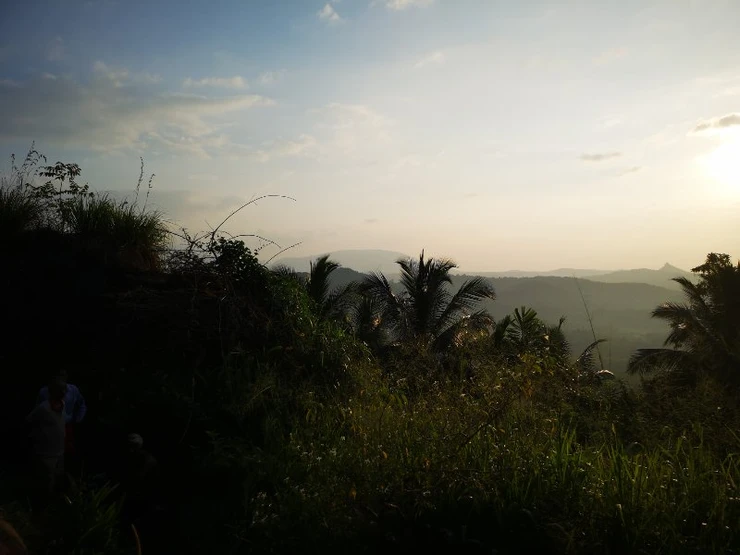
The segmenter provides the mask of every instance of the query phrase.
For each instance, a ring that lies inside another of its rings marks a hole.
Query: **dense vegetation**
[[[669,322],[668,349],[636,352],[632,369],[652,376],[637,393],[599,372],[597,340],[581,353],[573,353],[561,324],[544,323],[534,308],[522,307],[496,323],[478,303],[496,297],[490,284],[477,278],[451,289],[451,261],[424,257],[399,261],[403,281],[396,290],[381,273],[337,290],[328,285],[336,266],[328,257],[316,261],[305,278],[285,269],[268,270],[243,242],[217,230],[174,246],[160,216],[135,201],[123,204],[78,185],[79,167],[62,163],[37,169],[43,159],[33,152],[2,184],[0,207],[4,261],[1,313],[9,327],[0,352],[4,466],[0,494],[5,515],[34,553],[136,553],[136,541],[121,512],[124,501],[113,472],[127,433],[139,432],[160,464],[155,515],[136,524],[143,553],[429,552],[528,553],[724,553],[740,551],[740,416],[736,380],[740,372],[740,269],[725,255],[710,254],[696,270],[699,283],[682,282],[688,303],[659,306],[654,315]],[[41,384],[62,368],[87,396],[89,409],[80,440],[84,463],[76,486],[42,511],[30,512],[23,484],[23,421]]]

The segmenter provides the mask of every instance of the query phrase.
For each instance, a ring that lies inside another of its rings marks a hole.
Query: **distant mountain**
[[[624,372],[630,357],[636,349],[661,346],[669,330],[664,322],[651,318],[651,311],[660,304],[667,301],[681,302],[683,296],[680,292],[663,287],[641,283],[611,283],[564,277],[540,276],[528,278],[507,277],[487,278],[496,290],[496,301],[485,301],[483,305],[495,319],[499,320],[522,305],[534,308],[545,322],[555,324],[561,316],[566,316],[565,331],[575,353],[583,350],[593,339],[584,304],[584,299],[591,316],[597,337],[609,340],[601,348],[604,367],[616,372]],[[352,281],[361,281],[366,274],[349,268],[341,268],[332,274],[332,282],[335,287],[341,287]],[[471,275],[454,275],[452,287],[455,291]],[[400,288],[399,283],[393,282],[394,288]]]
[[[546,276],[553,277],[567,277],[590,278],[590,276],[602,275],[606,273],[606,270],[586,269],[562,268],[548,271],[531,271],[513,270],[497,272],[456,272],[459,274],[475,275],[484,277],[499,278],[505,277],[522,278]]]
[[[400,252],[383,250],[340,250],[304,257],[287,257],[276,259],[273,264],[274,266],[281,265],[288,266],[299,272],[308,272],[310,268],[310,263],[324,254],[331,254],[330,258],[343,266],[359,272],[373,272],[380,271],[387,275],[399,274],[396,260],[400,258],[408,258],[406,254]]]
[[[696,281],[696,276],[690,272],[681,269],[666,263],[664,266],[657,270],[643,268],[639,269],[623,270],[597,275],[588,276],[588,280],[611,283],[639,283],[650,284],[668,288],[675,290],[680,290],[680,285],[671,280],[676,277],[684,277],[692,281]]]

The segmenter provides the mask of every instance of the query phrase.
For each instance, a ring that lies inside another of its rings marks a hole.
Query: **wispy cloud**
[[[596,153],[585,153],[580,156],[581,161],[594,162],[599,162],[622,156],[621,152],[612,151],[614,152]]]
[[[259,76],[257,80],[260,85],[267,86],[272,85],[280,81],[284,78],[286,72],[283,70],[279,70],[275,71],[268,71],[264,72]]]
[[[224,125],[222,121],[224,114],[232,115],[242,111],[274,104],[273,100],[257,95],[240,95],[217,98],[188,94],[173,94],[146,92],[135,86],[118,87],[115,79],[129,73],[124,70],[111,70],[104,64],[99,64],[90,82],[78,82],[68,77],[50,79],[39,76],[14,88],[0,88],[0,119],[3,123],[0,139],[28,138],[105,152],[140,150],[152,146],[160,146],[169,151],[207,158],[213,154],[234,147],[231,139],[223,133]]]
[[[21,86],[20,82],[10,79],[0,79],[0,88],[17,88]]]
[[[635,173],[641,170],[641,166],[635,166],[627,168],[616,175],[618,176],[616,177],[621,177],[630,174]]]
[[[392,133],[394,122],[368,106],[337,103],[332,103],[322,108],[308,112],[318,118],[316,125],[318,140],[317,155],[326,160],[336,160],[339,154],[343,160],[359,164],[374,164],[379,158],[397,154]]]
[[[96,61],[93,65],[93,71],[98,77],[102,77],[111,82],[114,86],[119,87],[128,82],[139,84],[150,85],[160,83],[162,80],[161,76],[148,73],[131,73],[127,68],[114,68],[101,61]],[[43,74],[47,78],[56,79],[56,76],[49,74]]]
[[[306,134],[302,134],[297,139],[272,141],[264,143],[260,148],[251,150],[248,155],[259,162],[268,162],[274,159],[279,158],[301,156],[306,156],[316,149],[317,145],[317,141],[313,136]]]
[[[399,11],[407,9],[413,7],[424,7],[428,6],[432,4],[434,0],[382,0],[382,3],[388,8],[395,11]]]
[[[326,21],[331,24],[335,24],[340,23],[342,19],[331,4],[332,3],[326,3],[322,9],[317,12],[317,16],[322,20]]]
[[[93,65],[93,70],[96,74],[105,78],[112,82],[116,87],[120,87],[129,76],[129,73],[127,69],[115,69],[110,67],[102,61],[96,61]]]
[[[611,128],[619,126],[623,124],[622,118],[618,116],[608,116],[600,119],[600,126],[603,128]]]
[[[740,114],[736,113],[732,113],[727,115],[717,118],[701,122],[693,129],[694,134],[709,130],[718,130],[740,125]]]
[[[234,76],[232,77],[207,77],[199,79],[187,78],[183,81],[183,87],[188,88],[208,87],[232,89],[244,89],[248,88],[248,82],[242,76]]]
[[[61,37],[57,36],[51,40],[47,47],[46,53],[46,57],[48,61],[60,61],[64,59],[66,54],[66,49],[64,41]]]
[[[601,66],[623,59],[628,55],[629,50],[624,47],[616,47],[602,52],[594,58],[594,64]]]
[[[428,55],[417,62],[414,67],[418,69],[431,65],[437,65],[442,64],[446,61],[446,57],[444,53],[440,51],[436,51]]]

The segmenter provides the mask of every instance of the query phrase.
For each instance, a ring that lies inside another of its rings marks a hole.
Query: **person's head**
[[[141,450],[143,447],[143,439],[140,435],[135,433],[128,434],[127,441],[128,449],[133,452]]]
[[[48,383],[49,397],[50,400],[63,400],[67,390],[67,386],[66,381],[60,378],[55,378]]]

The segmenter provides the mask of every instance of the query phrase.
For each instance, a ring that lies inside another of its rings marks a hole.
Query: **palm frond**
[[[405,328],[407,328],[404,317],[407,304],[404,299],[393,292],[391,284],[382,272],[373,272],[368,274],[359,287],[361,293],[370,297],[377,307],[384,326],[386,327],[387,331],[393,335],[405,335]]]
[[[323,307],[327,301],[330,284],[329,277],[334,271],[340,267],[339,264],[329,259],[329,255],[325,255],[313,261],[310,265],[308,288],[308,293],[310,297],[319,307]]]
[[[493,319],[488,312],[483,309],[472,314],[464,316],[456,321],[441,333],[434,338],[432,346],[435,350],[442,351],[448,349],[453,346],[460,346],[474,337],[480,338],[483,334],[488,332],[494,323]]]
[[[493,340],[495,348],[500,348],[502,347],[507,336],[508,329],[512,322],[512,319],[510,315],[507,315],[494,325]]]
[[[596,364],[596,360],[593,353],[600,344],[607,341],[604,339],[598,339],[587,346],[575,361],[575,365],[579,372],[584,373],[590,373],[592,374],[600,370],[604,368],[598,368]]]
[[[699,364],[691,354],[685,351],[670,349],[638,349],[631,357],[628,363],[627,371],[631,374],[642,374],[651,372],[660,369],[671,371],[687,371],[692,368],[698,368]]]
[[[459,290],[453,295],[441,313],[437,318],[436,331],[444,329],[461,316],[468,312],[472,311],[482,300],[487,299],[495,300],[496,297],[494,289],[486,279],[480,277],[476,277],[463,283]]]

